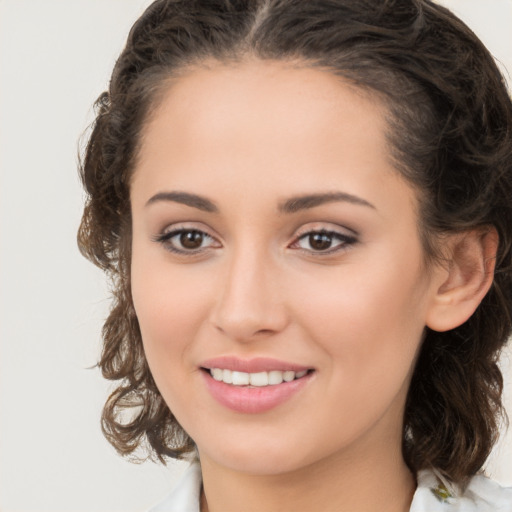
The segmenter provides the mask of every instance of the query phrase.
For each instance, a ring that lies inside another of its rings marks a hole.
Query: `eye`
[[[220,244],[211,236],[205,232],[197,229],[179,228],[164,233],[156,237],[154,241],[161,243],[167,250],[181,254],[194,254],[212,247],[220,247]]]
[[[318,253],[329,253],[336,252],[356,243],[357,239],[353,236],[340,233],[334,231],[320,230],[318,231],[311,231],[300,236],[297,240],[291,247],[296,247],[309,252]]]

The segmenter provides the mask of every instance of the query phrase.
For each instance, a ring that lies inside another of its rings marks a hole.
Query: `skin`
[[[228,511],[294,510],[408,511],[416,483],[401,456],[402,419],[406,394],[426,324],[434,323],[451,301],[439,302],[439,290],[450,282],[447,268],[435,265],[427,271],[419,235],[416,192],[394,170],[386,140],[385,108],[378,100],[322,70],[284,63],[249,61],[236,67],[215,63],[190,70],[170,84],[146,126],[131,186],[133,229],[132,258],[132,292],[148,362],[160,392],[178,420],[199,447],[204,483],[203,510]],[[205,359],[232,354],[242,358],[271,357],[314,368],[314,374],[307,386],[282,405],[261,414],[242,414],[221,406],[207,391],[200,366]],[[278,208],[290,198],[311,193],[347,193],[362,201],[334,200],[286,214]],[[179,255],[168,249],[180,246],[180,236],[164,242],[156,240],[176,228],[206,232],[198,250]],[[214,203],[217,211],[208,211],[163,198],[150,200],[158,194],[176,191],[199,195]],[[329,251],[315,250],[306,234],[321,229],[334,232]]]

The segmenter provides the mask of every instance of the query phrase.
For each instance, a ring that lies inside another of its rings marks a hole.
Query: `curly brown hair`
[[[512,104],[503,79],[491,55],[471,30],[448,10],[428,0],[156,0],[132,27],[125,47],[114,68],[108,91],[97,99],[97,115],[81,165],[81,176],[88,197],[77,239],[82,253],[112,277],[113,304],[103,329],[103,351],[99,364],[105,377],[118,383],[103,410],[102,425],[105,435],[122,455],[131,455],[144,443],[149,453],[164,462],[166,456],[181,458],[194,451],[194,442],[181,427],[159,393],[148,367],[130,291],[131,225],[129,188],[142,130],[167,81],[191,65],[210,59],[236,62],[249,56],[264,60],[296,60],[324,68],[378,95],[388,107],[389,138],[397,170],[420,191],[420,227],[426,256],[436,259],[436,235],[492,225],[500,235],[494,283],[473,316],[461,326],[445,333],[427,329],[406,402],[403,426],[403,456],[412,470],[435,466],[454,482],[461,482],[481,469],[496,439],[503,411],[501,397],[503,380],[496,361],[511,332],[512,302]]]

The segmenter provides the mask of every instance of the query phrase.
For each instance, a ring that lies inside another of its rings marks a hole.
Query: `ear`
[[[434,331],[445,331],[458,327],[470,318],[488,291],[493,281],[496,256],[499,238],[496,229],[490,226],[484,228],[476,229],[462,233],[451,235],[445,240],[446,246],[446,260],[434,272],[434,294],[427,313],[426,325]]]

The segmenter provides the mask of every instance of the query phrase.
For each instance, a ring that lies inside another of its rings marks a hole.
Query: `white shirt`
[[[503,488],[495,482],[484,476],[478,475],[472,478],[463,493],[447,484],[443,485],[433,471],[427,470],[421,470],[417,476],[418,485],[411,504],[410,512],[512,512],[512,487]],[[199,463],[193,463],[185,472],[172,492],[159,504],[148,512],[200,512],[201,471]]]

